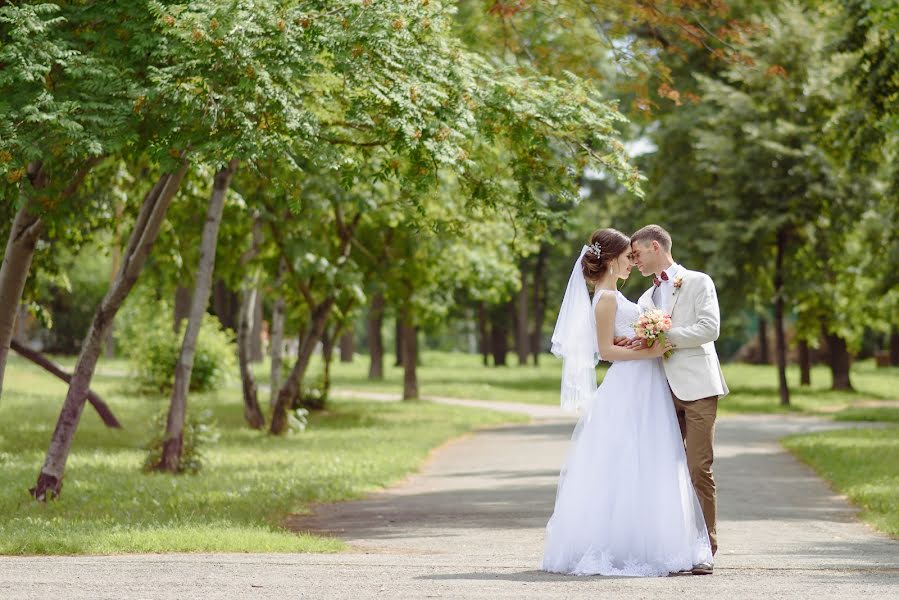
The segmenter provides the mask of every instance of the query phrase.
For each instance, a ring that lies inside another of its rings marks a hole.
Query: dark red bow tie
[[[653,282],[656,287],[660,286],[662,281],[668,281],[669,277],[665,271],[664,270],[661,274],[661,279],[658,277],[654,276],[653,281]]]

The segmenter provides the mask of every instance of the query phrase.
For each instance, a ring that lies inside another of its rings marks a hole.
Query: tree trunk
[[[257,363],[261,362],[264,358],[264,354],[262,346],[263,315],[263,291],[256,289],[255,300],[253,307],[253,315],[252,328],[249,339],[250,347],[250,358],[252,362]]]
[[[482,356],[482,363],[484,367],[489,366],[489,356],[491,352],[491,347],[489,335],[489,330],[486,306],[484,302],[480,302],[478,308],[478,325],[480,352]]]
[[[65,466],[100,352],[108,330],[118,310],[136,282],[159,231],[166,212],[188,168],[188,163],[184,161],[176,172],[163,175],[146,195],[134,225],[116,282],[110,288],[98,307],[82,347],[51,441],[45,461],[35,486],[29,490],[34,498],[41,501],[58,496],[61,490]]]
[[[508,349],[508,316],[505,305],[494,309],[491,320],[491,346],[494,362],[494,366],[507,366],[506,359]]]
[[[43,223],[39,216],[35,216],[31,197],[27,198],[16,214],[10,232],[0,270],[0,396],[2,391],[5,368],[13,335],[13,327],[37,242],[43,229]],[[72,176],[71,180],[57,199],[62,201],[73,195],[92,168],[102,160],[102,156],[88,158]],[[33,161],[27,165],[26,172],[32,190],[43,190],[49,185],[49,179],[41,161]]]
[[[36,245],[43,228],[43,223],[40,218],[31,213],[31,203],[27,200],[18,211],[13,221],[0,270],[0,394],[2,394],[3,379],[11,342],[13,338],[15,321]]]
[[[534,327],[531,340],[531,351],[533,355],[533,362],[536,367],[539,363],[539,357],[541,349],[542,335],[542,329],[545,316],[546,284],[545,271],[545,267],[549,249],[545,244],[541,244],[537,257],[534,271],[533,296]]]
[[[240,311],[238,331],[238,358],[242,387],[242,393],[244,404],[244,418],[250,428],[257,429],[265,428],[265,420],[258,401],[258,393],[256,381],[250,366],[251,348],[250,336],[251,336],[254,314],[255,300],[257,292],[254,280],[254,285],[247,286],[242,294],[243,298]]]
[[[352,363],[355,350],[355,337],[352,329],[343,334],[340,338],[340,363]]]
[[[36,364],[67,383],[71,382],[71,376],[57,365],[38,352],[30,349],[13,339],[11,343],[11,349],[23,357]],[[103,422],[107,427],[122,429],[121,425],[108,406],[99,395],[91,390],[88,390],[87,400],[95,409]]]
[[[402,329],[402,319],[400,315],[397,315],[395,322],[395,364],[394,366],[399,367],[403,366],[402,341],[403,330]]]
[[[270,429],[270,433],[277,435],[284,433],[287,427],[287,409],[292,405],[298,394],[300,386],[316,346],[322,337],[328,317],[337,298],[328,297],[325,301],[317,305],[313,309],[309,328],[298,349],[297,362],[288,377],[278,394],[278,399],[273,409]]]
[[[322,338],[323,375],[322,386],[326,394],[330,389],[331,365],[333,358],[334,343],[338,333],[338,329],[336,326],[333,331],[328,332],[326,328]]]
[[[847,348],[846,341],[841,337],[833,333],[825,332],[829,353],[829,365],[832,372],[832,390],[853,390],[850,379],[850,370],[851,358]]]
[[[890,337],[890,364],[893,366],[899,366],[899,327],[894,325],[891,330]]]
[[[277,399],[277,393],[280,388],[282,376],[282,362],[284,339],[285,305],[284,296],[279,294],[273,306],[272,317],[272,330],[270,348],[271,361],[270,380],[270,407],[274,406]],[[286,266],[282,258],[279,267],[278,288],[280,288]]]
[[[760,317],[758,321],[759,353],[758,364],[771,364],[768,335],[768,322],[766,318]]]
[[[12,341],[19,340],[24,342],[27,338],[27,323],[28,313],[26,305],[24,303],[19,305],[14,326]]]
[[[383,346],[382,331],[385,303],[384,294],[379,292],[374,295],[368,318],[368,338],[370,358],[370,364],[368,378],[371,380],[378,380],[383,379],[384,375],[383,370]]]
[[[784,326],[784,283],[783,264],[786,247],[786,233],[782,230],[777,232],[777,239],[776,260],[774,276],[774,289],[775,297],[774,308],[776,355],[779,384],[780,404],[786,406],[790,404],[790,397],[786,376],[786,346]]]
[[[521,289],[517,297],[517,306],[515,324],[516,349],[518,357],[518,363],[520,366],[528,364],[528,359],[530,352],[528,325],[528,289],[527,272],[523,265],[521,271]]]
[[[217,240],[230,181],[238,165],[238,161],[233,159],[216,173],[202,233],[199,261],[195,279],[195,286],[190,301],[187,326],[184,333],[182,345],[175,368],[175,375],[160,462],[154,468],[161,471],[180,472],[183,441],[183,432],[186,414],[187,396],[191,379],[197,341],[209,301],[216,254]]]
[[[220,322],[223,327],[236,332],[238,328],[239,324],[240,298],[238,293],[228,287],[224,280],[218,279],[215,284],[213,294],[213,309]]]
[[[811,386],[811,369],[810,352],[808,342],[804,340],[800,340],[798,344],[798,356],[800,371],[800,386]]]
[[[258,401],[258,391],[256,381],[250,366],[252,358],[252,339],[256,314],[257,299],[259,280],[259,271],[258,267],[251,270],[242,283],[240,308],[238,314],[238,359],[242,385],[242,392],[244,404],[244,417],[250,428],[261,429],[265,427],[265,420]],[[251,246],[240,258],[240,263],[244,268],[259,255],[262,243],[262,222],[257,213],[254,217]]]
[[[410,308],[404,307],[402,312],[401,324],[402,353],[404,361],[404,381],[403,400],[416,400],[419,396],[417,377],[417,361],[418,357],[417,338],[417,329],[414,324],[414,316]]]
[[[175,290],[173,329],[176,334],[178,332],[182,321],[190,316],[190,312],[192,299],[191,291],[189,287],[179,285]]]

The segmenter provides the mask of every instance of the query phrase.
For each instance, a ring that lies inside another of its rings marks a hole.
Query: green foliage
[[[205,462],[204,450],[219,440],[220,436],[211,410],[207,409],[197,414],[188,412],[183,428],[183,437],[179,468],[179,473],[197,474],[202,468]],[[143,465],[144,471],[151,471],[160,463],[165,439],[165,433],[168,409],[158,413],[153,420],[152,431],[160,432],[147,443],[147,454]]]
[[[886,157],[895,156],[899,142],[899,47],[895,42],[896,32],[899,28],[899,6],[894,2],[872,2],[865,0],[848,0],[840,3],[839,21],[846,24],[840,28],[840,50],[852,52],[855,59],[844,75],[853,85],[853,102],[846,106],[841,120],[842,130],[849,138],[850,153],[858,166],[878,170]],[[892,168],[894,176],[897,172],[894,161]],[[894,192],[898,180],[894,178]]]
[[[45,329],[41,334],[44,350],[53,353],[74,354],[78,352],[85,334],[92,320],[97,306],[107,290],[110,273],[110,259],[99,250],[99,244],[94,244],[74,255],[65,249],[52,258],[59,271],[54,275],[45,271],[42,278],[37,280],[37,288],[30,296],[30,305],[38,309],[37,315],[42,318]]]
[[[0,175],[9,182],[18,185],[22,180],[25,164],[35,160],[47,160],[51,155],[63,162],[81,159],[84,155],[99,155],[111,148],[128,115],[126,97],[131,78],[118,66],[88,52],[78,43],[69,18],[71,11],[58,5],[47,3],[5,3],[0,9],[0,61],[4,66],[0,78],[0,115]]]
[[[830,129],[838,108],[848,100],[848,88],[840,83],[840,76],[850,62],[849,56],[831,52],[834,37],[826,13],[788,2],[764,17],[765,33],[752,38],[745,48],[753,63],[733,66],[716,77],[697,75],[704,101],[698,126],[691,130],[696,161],[689,166],[700,176],[702,202],[684,210],[700,225],[695,234],[707,247],[709,266],[720,288],[729,289],[727,303],[747,301],[763,312],[776,293],[781,293],[798,318],[799,336],[815,345],[823,326],[857,348],[867,327],[878,320],[874,298],[876,264],[863,238],[883,223],[877,213],[879,197],[869,179],[857,177],[833,146],[840,133]],[[775,253],[781,243],[786,257],[780,276],[786,278],[783,290],[774,290]]]
[[[169,302],[149,298],[146,294],[136,294],[122,310],[115,333],[118,343],[129,360],[138,388],[149,393],[169,393],[174,382],[174,371],[179,355],[186,320],[181,323],[178,331],[173,331],[173,308]],[[204,314],[196,348],[190,384],[190,391],[207,391],[220,389],[227,384],[234,372],[236,361],[236,348],[233,332],[223,329],[217,318],[208,314]]]
[[[52,503],[36,504],[26,495],[45,451],[47,435],[57,417],[58,399],[66,387],[52,376],[16,357],[7,371],[2,409],[5,422],[17,424],[3,429],[0,439],[0,554],[102,554],[180,552],[335,552],[344,546],[338,539],[291,532],[282,527],[286,516],[307,511],[310,504],[360,498],[399,481],[419,468],[432,449],[449,439],[481,427],[524,420],[514,415],[424,403],[334,402],[328,411],[309,415],[309,429],[301,436],[262,436],[244,426],[239,388],[233,386],[226,393],[192,395],[190,402],[195,411],[211,410],[221,435],[213,450],[206,453],[203,469],[193,477],[177,477],[156,473],[142,475],[137,468],[145,457],[144,436],[136,435],[162,407],[161,403],[122,393],[123,376],[108,374],[117,363],[102,363],[93,385],[125,425],[124,430],[109,430],[90,409],[85,410],[66,474],[64,493]]]
[[[852,429],[793,436],[784,439],[783,444],[803,461],[811,466],[819,475],[832,482],[836,490],[847,495],[851,501],[862,509],[861,517],[876,528],[899,539],[899,427],[892,426],[881,429]]]

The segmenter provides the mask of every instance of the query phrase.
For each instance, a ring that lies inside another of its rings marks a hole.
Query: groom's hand
[[[635,350],[647,348],[646,340],[637,337],[628,338],[625,348],[632,350]]]
[[[613,338],[613,343],[617,346],[623,347],[629,349],[641,349],[646,347],[643,339],[635,337],[618,336]]]

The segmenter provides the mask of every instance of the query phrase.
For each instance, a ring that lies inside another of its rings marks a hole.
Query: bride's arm
[[[595,311],[598,346],[602,360],[607,361],[618,361],[657,358],[661,356],[667,348],[661,344],[654,344],[651,348],[630,349],[614,345],[613,337],[615,317],[617,310],[617,300],[613,294],[604,294],[597,302]]]

